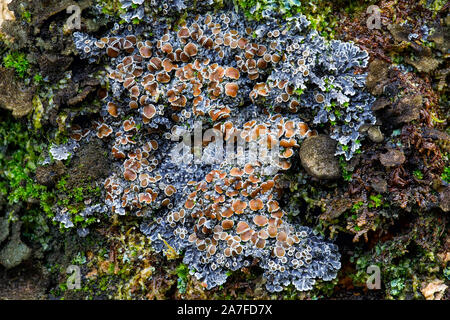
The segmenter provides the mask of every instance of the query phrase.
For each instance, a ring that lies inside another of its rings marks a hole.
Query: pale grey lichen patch
[[[75,44],[82,58],[92,63],[102,61],[107,65],[109,96],[105,98],[100,120],[93,123],[94,130],[76,128],[71,137],[80,143],[97,137],[111,148],[111,175],[104,181],[105,207],[111,214],[124,215],[132,213],[142,218],[141,231],[149,236],[156,251],[178,251],[184,254],[183,260],[193,271],[194,276],[205,283],[208,289],[216,287],[226,282],[228,272],[249,266],[257,260],[267,280],[266,286],[269,291],[280,291],[291,283],[300,291],[310,290],[318,278],[327,281],[334,279],[340,267],[338,248],[313,233],[311,229],[293,223],[279,201],[283,186],[281,172],[287,172],[298,160],[296,151],[307,137],[315,136],[325,126],[338,147],[330,152],[350,159],[360,146],[362,126],[376,123],[371,110],[372,96],[364,91],[365,75],[355,71],[367,66],[368,54],[350,42],[327,41],[309,27],[309,22],[302,14],[284,21],[266,11],[262,22],[249,22],[233,10],[196,14],[213,1],[199,1],[194,11],[183,1],[172,1],[179,6],[165,6],[158,1],[122,0],[127,12],[122,17],[125,21],[140,20],[138,25],[116,23],[112,31],[99,39],[83,33],[74,33]],[[262,156],[270,160],[268,165],[252,157],[241,163],[225,160],[214,164],[214,144],[205,139],[200,158],[188,145],[180,144],[176,137],[194,134],[200,126],[200,132],[214,128],[228,140],[234,132],[248,143],[240,152],[245,152],[264,141],[278,139],[281,146],[274,157]],[[169,24],[170,10],[188,13],[175,31]],[[69,226],[68,214],[61,212],[58,219]],[[143,14],[150,10],[160,16]]]

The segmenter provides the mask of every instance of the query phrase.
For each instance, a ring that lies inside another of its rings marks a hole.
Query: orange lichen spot
[[[308,133],[309,129],[307,124],[305,123],[301,122],[299,123],[298,124],[298,132],[300,136],[304,137]]]
[[[276,226],[273,226],[269,225],[269,228],[268,226],[267,231],[269,235],[271,238],[275,238],[278,232],[278,230]]]
[[[238,92],[238,90],[239,88],[237,83],[227,83],[225,86],[225,91],[226,95],[232,97],[236,97]]]
[[[271,57],[271,61],[274,63],[277,63],[281,60],[281,56],[277,54],[273,54]]]
[[[117,58],[120,52],[120,50],[119,49],[114,47],[108,46],[107,51],[107,55],[112,58]]]
[[[156,80],[161,83],[166,83],[170,82],[171,78],[169,74],[167,72],[163,71],[156,74]]]
[[[261,210],[264,206],[263,202],[262,200],[258,198],[259,199],[252,199],[249,204],[252,211],[256,211]]]
[[[151,105],[147,105],[142,108],[142,114],[145,118],[150,119],[152,119],[155,115],[156,113],[156,109],[154,105],[150,104]]]
[[[237,46],[241,49],[244,49],[245,48],[249,41],[248,40],[244,38],[240,38],[237,42]]]
[[[201,90],[202,84],[196,83],[194,83],[192,89],[193,87],[193,95],[194,97],[198,97],[202,92]],[[201,100],[199,101],[195,104],[194,102],[194,106],[195,105],[198,105],[198,102],[202,101]]]
[[[216,252],[216,245],[211,244],[207,249],[207,251],[210,255],[214,255]]]
[[[295,153],[294,152],[292,148],[288,148],[283,152],[282,157],[287,158],[293,157],[291,156]]]
[[[272,218],[281,219],[283,217],[284,213],[284,211],[280,210],[277,211],[273,212],[272,211],[271,216]]]
[[[270,212],[274,212],[278,210],[279,210],[280,206],[279,208],[279,203],[275,200],[271,200],[267,203],[268,211]]]
[[[213,202],[218,203],[223,203],[225,200],[225,196],[223,195],[221,195],[213,200],[215,201]]]
[[[266,84],[264,83],[258,83],[254,86],[253,90],[257,92],[257,94],[263,96],[267,96],[269,92],[269,90]]]
[[[259,238],[256,242],[255,246],[260,249],[264,249],[266,244],[266,240],[264,239]]]
[[[140,183],[140,187],[142,188],[146,188],[148,186],[149,182],[149,180],[147,179],[143,179],[145,180],[141,180]]]
[[[102,124],[98,129],[97,133],[97,137],[101,139],[105,137],[108,137],[113,132],[112,128],[108,125],[106,124]]]
[[[241,234],[240,237],[241,241],[247,242],[248,241],[249,241],[254,233],[255,232],[251,229],[250,229],[246,231]]]
[[[269,238],[269,234],[266,229],[262,229],[264,230],[260,230],[258,233],[258,238],[263,239],[267,239]]]
[[[215,121],[220,119],[224,119],[229,117],[230,115],[231,109],[227,107],[224,107],[218,110],[213,110],[209,111],[209,114],[212,120]]]
[[[228,218],[232,216],[233,215],[233,211],[231,207],[227,207],[226,209],[222,211],[221,216],[225,218]]]
[[[190,42],[185,46],[183,50],[186,55],[190,57],[196,56],[198,52],[198,48],[197,47],[194,43]]]
[[[199,251],[205,251],[206,249],[206,245],[203,241],[202,243],[200,243],[197,247]]]
[[[139,106],[137,102],[133,100],[129,102],[129,105],[130,109],[137,109]]]
[[[146,105],[148,100],[149,100],[149,97],[146,95],[142,95],[139,99],[139,103],[142,105]]]
[[[162,65],[164,69],[164,71],[169,72],[170,72],[176,68],[177,66],[172,63],[173,62],[168,59],[164,59],[162,63]]]
[[[162,60],[156,57],[152,57],[154,58],[151,58],[148,65],[149,71],[157,71],[161,69],[162,69]]]
[[[207,37],[202,37],[205,39],[200,39],[200,43],[204,48],[208,49],[212,49],[214,44],[213,40],[211,38]]]
[[[145,76],[144,77],[142,83],[144,86],[148,84],[149,83],[153,82],[155,79],[155,78],[154,74],[149,74]]]
[[[259,45],[256,54],[261,57],[267,52],[267,47],[263,45]]]
[[[125,152],[124,154],[121,150],[120,152],[115,146],[114,148],[113,146],[112,151],[114,158],[119,159],[124,159],[126,157]]]
[[[315,95],[315,99],[317,103],[323,103],[325,99],[324,95],[319,93]]]
[[[261,187],[262,193],[265,193],[269,191],[274,188],[275,182],[273,180],[269,180],[261,184]]]
[[[253,183],[257,183],[260,182],[261,179],[256,176],[256,175],[253,174],[249,176],[248,180]]]
[[[140,55],[144,58],[150,58],[152,55],[152,51],[150,47],[143,45],[145,46],[142,46],[139,50]]]
[[[280,231],[277,236],[276,239],[281,242],[282,242],[286,241],[287,237],[287,233],[283,231]]]
[[[285,124],[285,134],[286,138],[290,138],[294,136],[296,132],[295,133],[296,129],[295,122],[293,121],[287,121]]]
[[[232,206],[233,212],[235,212],[237,214],[242,214],[247,207],[247,202],[237,199],[233,201]]]
[[[165,53],[166,54],[171,54],[173,52],[173,48],[171,44],[170,43],[166,43],[161,46],[161,51]]]
[[[169,185],[168,187],[167,185],[164,191],[165,195],[169,197],[173,195],[177,190],[176,189],[173,185]]]
[[[243,221],[239,221],[236,228],[236,233],[239,235],[249,230],[250,228],[248,224],[249,223],[247,223]]]
[[[185,106],[187,102],[187,98],[183,95],[177,98],[173,101],[171,101],[171,105],[177,107],[185,107]]]
[[[139,97],[140,93],[140,90],[138,85],[133,86],[130,90],[130,92],[131,96],[136,98]]]
[[[177,34],[178,37],[182,39],[188,38],[190,36],[190,32],[188,28],[187,27],[184,27],[180,28]]]
[[[136,128],[136,124],[134,120],[130,119],[126,120],[125,120],[123,124],[123,130],[127,132],[132,130]]]
[[[289,139],[281,139],[280,144],[281,147],[287,148],[297,146],[297,144],[296,140],[291,138],[291,139],[287,140]]]
[[[123,86],[127,89],[129,89],[137,83],[135,82],[134,78],[131,77],[124,80],[126,81],[123,82]]]
[[[307,137],[316,136],[318,135],[318,132],[315,130],[311,130],[313,131],[308,131],[307,136]]]
[[[225,257],[230,257],[232,254],[232,252],[230,247],[226,247],[228,248],[225,248],[224,253]]]
[[[297,100],[292,100],[289,105],[289,107],[290,111],[295,113],[296,112],[298,111],[298,108],[300,104]]]
[[[214,179],[214,174],[215,173],[212,172],[208,173],[205,177],[205,181],[209,183],[211,183]]]
[[[249,175],[251,175],[255,170],[254,166],[251,164],[246,164],[244,167],[244,172]]]
[[[71,139],[75,140],[76,141],[81,141],[82,137],[83,136],[79,133],[75,132],[70,135]]]
[[[191,199],[187,199],[184,205],[186,209],[192,209],[195,205],[195,201],[194,201]]]
[[[233,190],[228,190],[227,192],[226,190],[226,195],[229,197],[234,197],[239,194],[239,191]]]
[[[139,175],[139,180],[142,181],[147,180],[149,179],[149,175],[147,173],[143,173]]]
[[[234,221],[232,220],[223,220],[221,224],[221,225],[223,229],[224,230],[228,230],[232,228],[233,228],[234,224]]]
[[[225,74],[225,70],[223,67],[219,66],[210,74],[209,79],[211,81],[216,82],[220,82],[224,76]]]
[[[259,78],[259,73],[257,69],[250,69],[248,72],[248,76],[250,80],[255,80]]]
[[[266,61],[264,59],[260,58],[257,61],[257,67],[260,69],[266,69],[268,65]]]
[[[109,102],[107,106],[107,110],[110,115],[114,117],[117,117],[118,115],[118,109],[117,105],[111,102]]]
[[[225,191],[218,185],[216,185],[214,188],[217,193],[221,194]]]
[[[274,253],[276,257],[281,258],[285,256],[285,249],[281,247],[275,247],[274,249]]]
[[[244,174],[244,170],[241,169],[237,167],[235,167],[231,169],[230,174],[231,176],[236,177],[240,177]]]
[[[268,224],[268,218],[264,216],[260,215],[256,215],[253,219],[253,221],[257,226],[262,227]]]
[[[188,238],[188,242],[191,243],[195,242],[197,239],[197,237],[195,233],[191,233],[193,234],[190,234]]]
[[[124,178],[128,181],[135,181],[137,179],[137,175],[135,171],[131,169],[126,169],[124,172]]]
[[[232,79],[237,80],[240,78],[240,74],[238,69],[232,67],[228,67],[225,71],[225,76]]]
[[[139,196],[139,202],[141,203],[145,203],[150,204],[153,200],[150,194],[148,193],[140,193]]]
[[[292,164],[288,161],[283,161],[285,160],[281,161],[279,164],[279,166],[282,170],[286,170],[290,169]]]

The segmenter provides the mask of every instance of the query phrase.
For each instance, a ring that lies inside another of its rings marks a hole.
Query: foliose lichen
[[[311,229],[292,223],[279,202],[283,187],[283,172],[287,172],[298,159],[294,156],[303,139],[316,134],[326,123],[331,137],[339,142],[336,154],[344,154],[349,160],[360,145],[360,127],[376,122],[370,109],[373,98],[363,90],[365,76],[357,71],[366,66],[368,59],[367,53],[351,43],[327,41],[310,28],[308,20],[301,15],[280,21],[275,13],[265,15],[263,22],[249,22],[232,9],[205,13],[212,1],[197,1],[194,15],[183,1],[172,1],[178,4],[163,6],[157,1],[123,1],[126,14],[121,17],[128,23],[139,17],[140,24],[115,24],[113,30],[99,39],[80,32],[74,32],[74,41],[81,57],[91,63],[102,61],[106,64],[109,95],[105,97],[101,117],[90,127],[72,127],[71,139],[81,144],[92,139],[102,139],[110,148],[113,174],[104,182],[105,200],[95,208],[107,207],[112,214],[135,214],[143,219],[141,230],[148,235],[156,251],[164,251],[168,246],[179,252],[184,251],[184,261],[208,289],[225,283],[228,272],[256,263],[263,269],[268,291],[279,291],[291,283],[299,290],[310,290],[317,279],[333,280],[340,268],[338,247],[315,235]],[[220,138],[229,142],[240,141],[244,144],[236,151],[227,149],[217,162]],[[187,13],[176,27],[163,17],[174,14],[171,9]],[[201,138],[192,151],[189,141],[199,133]],[[263,144],[267,152],[254,157],[253,151]],[[160,17],[144,14],[153,9]],[[97,210],[93,207],[86,209],[91,215]],[[60,211],[58,220],[63,221],[64,213]],[[189,138],[180,144],[179,137]]]

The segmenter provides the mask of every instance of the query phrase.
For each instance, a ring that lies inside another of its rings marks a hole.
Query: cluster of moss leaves
[[[100,189],[89,186],[80,186],[69,190],[66,186],[67,176],[61,178],[53,189],[36,182],[34,176],[43,151],[48,147],[46,142],[26,126],[26,121],[20,121],[4,114],[0,119],[0,208],[3,204],[5,213],[11,221],[21,220],[23,224],[23,235],[31,241],[40,243],[44,249],[47,249],[50,238],[50,226],[56,223],[51,219],[55,216],[53,208],[55,204],[67,206],[76,227],[86,227],[96,222],[96,218],[90,217],[86,218],[79,215],[80,211],[85,208],[84,201],[86,197],[100,194]],[[63,226],[59,230],[64,231]]]
[[[3,57],[3,63],[4,67],[9,68],[14,68],[17,74],[20,78],[24,78],[27,75],[30,65],[24,53],[19,52],[15,51],[12,51],[8,53]]]
[[[91,196],[97,197],[101,195],[100,187],[94,187],[90,184],[86,184],[74,187],[70,190],[67,186],[68,175],[65,175],[58,181],[55,187],[56,203],[60,206],[66,207],[72,217],[72,221],[76,227],[82,227],[84,228],[97,222],[97,218],[93,217],[84,217],[79,214],[86,206],[84,202]]]
[[[12,221],[19,219],[18,211],[21,211],[20,219],[24,222],[25,234],[30,236],[31,240],[38,240],[45,247],[45,239],[40,238],[48,231],[47,221],[46,217],[54,216],[51,209],[52,197],[52,193],[47,190],[47,187],[36,183],[33,178],[38,163],[39,157],[45,145],[39,142],[38,138],[22,123],[5,116],[0,119],[0,199],[3,198],[3,204],[6,208],[6,213]]]
[[[421,289],[430,281],[436,279],[445,280],[448,275],[448,268],[445,261],[445,253],[439,251],[446,240],[445,233],[445,221],[437,214],[418,215],[409,228],[408,228],[390,240],[377,242],[372,250],[366,251],[357,248],[350,260],[356,267],[356,271],[351,277],[356,285],[364,286],[369,276],[366,271],[368,266],[377,265],[380,269],[382,286],[385,291],[385,297],[389,299],[403,299],[422,298]]]
[[[234,0],[235,5],[242,10],[248,19],[258,21],[262,19],[265,11],[274,11],[286,18],[299,14],[305,15],[311,23],[311,27],[317,30],[323,36],[327,39],[335,39],[335,28],[338,23],[337,15],[337,11],[345,9],[346,13],[349,14],[358,10],[362,7],[365,8],[376,1],[353,1],[341,0],[330,2],[331,1],[315,0],[306,1],[294,0]]]

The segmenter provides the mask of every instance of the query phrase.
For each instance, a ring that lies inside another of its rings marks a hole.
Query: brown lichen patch
[[[35,89],[34,87],[26,87],[16,79],[15,73],[13,69],[8,69],[0,67],[0,107],[12,111],[12,116],[19,118],[25,116],[30,113],[33,109],[33,102],[32,102]]]
[[[398,166],[404,163],[406,159],[405,156],[402,151],[395,149],[389,149],[387,153],[383,154],[380,154],[380,162],[386,167],[393,167]]]

